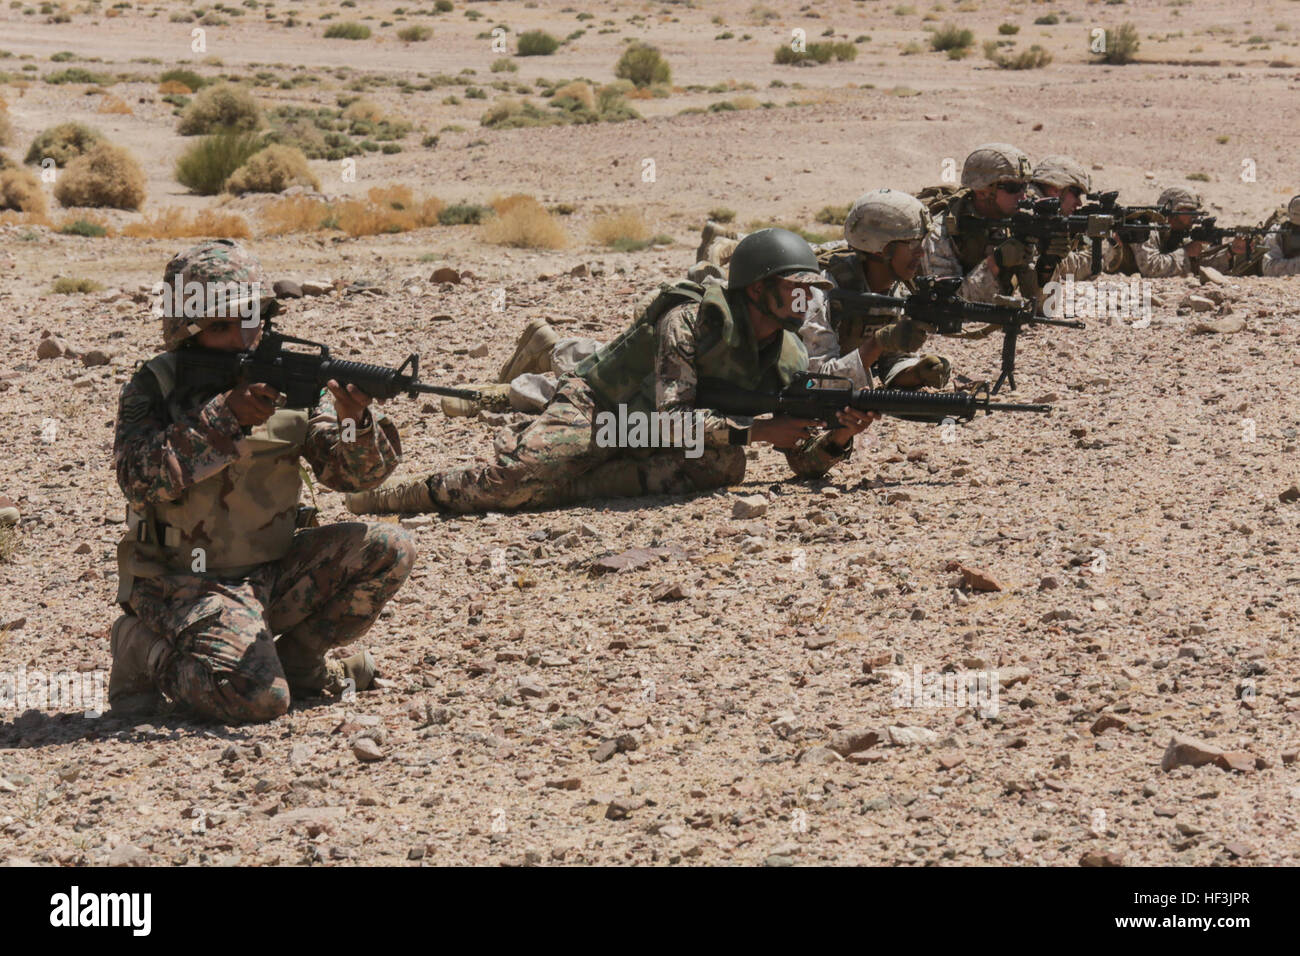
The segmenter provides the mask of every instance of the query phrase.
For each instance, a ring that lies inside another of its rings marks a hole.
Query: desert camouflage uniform
[[[327,688],[332,677],[323,660],[327,649],[350,642],[367,630],[410,572],[415,552],[406,532],[392,525],[349,523],[296,531],[284,556],[247,567],[192,571],[190,544],[203,541],[219,554],[228,543],[221,540],[229,501],[256,501],[259,489],[240,487],[257,429],[246,435],[222,395],[169,411],[151,372],[142,368],[121,391],[114,447],[117,482],[134,510],[141,511],[183,502],[191,494],[214,494],[217,513],[161,556],[163,573],[136,575],[124,605],[172,645],[154,676],[161,691],[207,718],[233,722],[271,719],[287,710],[290,692],[312,694]],[[393,424],[370,410],[356,428],[355,442],[344,442],[327,395],[318,413],[306,423],[305,435],[289,466],[296,468],[299,453],[325,486],[344,491],[369,489],[381,483],[399,462],[400,444]],[[267,526],[293,517],[279,513]]]
[[[595,442],[595,417],[599,409],[593,389],[584,378],[574,375],[561,379],[557,393],[538,418],[503,431],[495,441],[496,463],[467,466],[427,478],[428,491],[439,510],[463,512],[549,507],[591,498],[690,493],[735,484],[744,479],[745,446],[730,444],[733,429],[749,428],[752,419],[699,410],[704,435],[702,456],[688,459],[681,448],[655,449],[601,448]],[[699,330],[699,307],[690,302],[668,310],[658,321],[653,376],[654,410],[689,415],[695,410],[697,338]],[[799,477],[819,477],[850,454],[851,446],[836,451],[824,432],[785,453],[790,466]],[[778,388],[776,371],[782,340],[757,352],[763,387]],[[735,323],[738,329],[749,328],[743,316]]]
[[[997,295],[1012,294],[1011,278],[1012,270],[1006,269],[998,276],[994,275],[987,262],[987,257],[995,246],[990,242],[978,243],[973,233],[967,240],[973,250],[964,264],[952,229],[963,230],[962,222],[970,222],[974,214],[973,198],[967,195],[957,197],[945,213],[936,217],[933,225],[923,244],[925,255],[923,273],[939,276],[959,276],[964,278],[958,294],[969,301],[991,303]]]
[[[1294,225],[1284,226],[1280,232],[1269,234],[1266,238],[1265,251],[1261,266],[1262,276],[1279,276],[1300,275],[1300,228]]]
[[[1139,273],[1145,277],[1166,277],[1192,274],[1197,266],[1208,266],[1227,273],[1232,269],[1233,259],[1230,249],[1224,247],[1209,255],[1193,260],[1187,254],[1185,245],[1187,233],[1161,229],[1153,231],[1145,241],[1133,246],[1134,257]]]

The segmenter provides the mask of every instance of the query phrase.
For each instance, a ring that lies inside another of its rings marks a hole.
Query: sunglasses
[[[1077,199],[1082,199],[1086,192],[1081,187],[1075,186],[1070,186],[1065,191],[1070,193]]]
[[[1027,187],[1025,183],[1021,182],[998,182],[995,187],[1000,191],[1009,194],[1021,194],[1025,192]]]

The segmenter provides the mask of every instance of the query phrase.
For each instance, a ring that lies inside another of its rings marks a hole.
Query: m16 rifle
[[[1043,325],[1083,329],[1084,323],[1072,320],[1059,320],[1036,314],[1034,303],[1026,301],[1008,305],[969,302],[958,295],[962,279],[958,277],[921,276],[915,280],[916,290],[909,296],[901,297],[839,289],[828,290],[824,293],[833,305],[832,315],[844,318],[882,308],[902,308],[904,315],[917,321],[930,324],[939,335],[959,335],[967,324],[1000,326],[1004,333],[1000,374],[992,390],[995,395],[1005,381],[1014,390],[1016,386],[1014,375],[1017,340],[1023,327]],[[889,316],[871,316],[886,325],[890,320]]]
[[[971,421],[978,412],[1016,412],[1049,413],[1052,406],[1043,404],[1020,404],[992,402],[986,384],[973,391],[932,392],[889,389],[855,389],[848,378],[804,372],[795,375],[789,385],[780,391],[764,392],[741,389],[716,379],[704,379],[697,384],[695,405],[727,414],[753,416],[769,413],[825,422],[829,429],[841,427],[836,413],[847,407],[864,412],[875,412],[912,421],[932,423]]]
[[[319,404],[322,390],[331,379],[345,388],[352,383],[373,399],[388,399],[404,393],[409,395],[430,394],[475,400],[480,397],[479,392],[424,384],[418,381],[418,356],[412,353],[398,369],[366,363],[333,359],[326,345],[274,331],[267,317],[259,345],[251,351],[226,351],[190,345],[179,350],[180,365],[178,381],[185,390],[215,393],[244,384],[263,383],[280,391],[284,407],[314,410]],[[288,346],[304,346],[313,351],[293,350]]]

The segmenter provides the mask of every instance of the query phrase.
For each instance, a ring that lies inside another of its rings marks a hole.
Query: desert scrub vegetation
[[[817,223],[828,225],[839,225],[843,224],[847,217],[849,210],[849,205],[829,205],[821,208],[814,217]]]
[[[47,74],[43,78],[44,82],[54,85],[77,84],[91,84],[99,86],[110,86],[116,82],[114,78],[107,74],[93,72],[81,67],[73,67]]]
[[[503,98],[494,103],[480,118],[480,123],[484,128],[499,129],[621,121],[640,118],[639,114],[626,102],[622,91],[614,84],[601,87],[599,91],[593,91],[589,84],[575,82],[551,91],[550,109],[544,109],[527,99]],[[565,95],[560,95],[559,90],[566,90]]]
[[[0,211],[10,211],[22,213],[30,213],[38,217],[43,217],[46,211],[46,200],[38,179],[31,171],[15,166],[6,166],[6,161],[0,155]]]
[[[655,46],[641,43],[632,43],[622,54],[615,67],[615,77],[629,81],[637,87],[647,87],[653,84],[668,84],[671,80],[671,68]]]
[[[1131,23],[1126,22],[1114,29],[1106,30],[1104,39],[1105,45],[1101,56],[1104,63],[1115,65],[1123,65],[1132,62],[1140,46],[1140,42],[1137,28]]]
[[[214,195],[222,191],[228,179],[256,153],[266,145],[256,133],[236,130],[224,130],[204,137],[187,148],[176,163],[175,174],[177,181],[199,195]]]
[[[569,237],[558,221],[534,197],[516,195],[492,202],[497,214],[482,227],[482,238],[492,244],[518,248],[543,249],[557,249],[566,247],[569,243]]]
[[[727,207],[716,207],[709,210],[707,214],[708,219],[724,224],[730,223],[735,220],[736,211]]]
[[[1037,43],[1024,50],[1004,52],[1000,50],[996,41],[985,41],[983,49],[985,58],[994,63],[1001,69],[1022,70],[1043,68],[1052,62],[1052,55]]]
[[[999,34],[1005,36],[1014,35],[1018,33],[1021,28],[1017,25],[1009,23],[1003,23],[999,25],[998,30]]]
[[[517,56],[528,56],[551,55],[560,47],[560,40],[554,36],[542,30],[533,30],[521,34],[517,40]]]
[[[399,29],[397,32],[398,39],[406,43],[420,42],[428,40],[432,37],[433,31],[428,27],[421,25],[412,25]]]
[[[205,78],[194,71],[182,68],[177,68],[163,72],[159,78],[159,87],[169,84],[184,87],[184,94],[196,93],[205,86],[212,85],[214,81]],[[178,89],[162,91],[160,88],[160,92],[183,92]]]
[[[651,235],[650,227],[639,210],[627,209],[597,218],[589,228],[589,236],[593,242],[621,252],[639,251],[655,245],[671,244],[674,240],[668,235]]]
[[[52,159],[57,167],[61,168],[103,141],[103,136],[98,130],[80,123],[70,122],[50,127],[38,134],[30,145],[24,160],[29,164],[41,164],[46,157]]]
[[[239,195],[252,192],[261,193],[277,193],[296,185],[302,185],[318,191],[320,187],[319,179],[309,169],[305,155],[295,148],[278,144],[265,147],[254,154],[228,177],[225,183],[226,191]]]
[[[518,71],[518,65],[508,58],[503,57],[496,60],[492,63],[490,69],[492,73],[505,72],[509,72],[513,73]]]
[[[77,216],[65,219],[57,228],[58,233],[66,235],[74,235],[87,238],[102,238],[110,235],[111,229],[107,222],[90,216]]]
[[[262,123],[261,111],[253,97],[246,89],[231,83],[222,83],[203,89],[185,109],[178,126],[178,132],[185,136],[209,134],[224,129],[247,131],[257,129]]]
[[[12,123],[5,106],[3,100],[0,100],[0,149],[11,144],[14,135]]]
[[[330,39],[364,40],[371,36],[371,31],[368,26],[352,21],[345,21],[329,25],[324,32],[324,37]]]
[[[805,50],[794,50],[790,44],[782,43],[775,50],[773,63],[780,65],[795,65],[803,63],[826,64],[833,58],[839,61],[850,62],[856,59],[858,51],[854,43],[844,42],[815,42],[807,44]]]
[[[85,294],[103,291],[105,287],[99,282],[85,278],[71,277],[60,277],[54,281],[50,290],[55,294],[67,295],[74,294]]]
[[[276,200],[265,207],[260,214],[263,232],[269,236],[331,229],[341,231],[353,237],[404,232],[437,224],[444,204],[435,197],[415,198],[408,186],[392,186],[371,188],[365,199],[352,199],[334,203],[327,203],[303,196],[288,197]]]
[[[64,207],[94,207],[138,210],[145,200],[145,175],[136,160],[124,149],[102,141],[83,155],[72,160],[55,184],[55,197]]]
[[[168,207],[141,220],[124,226],[119,233],[125,237],[161,239],[186,238],[250,238],[252,233],[247,221],[241,215],[210,210],[200,210],[188,218],[183,210],[177,207]]]
[[[490,206],[468,203],[448,205],[438,213],[438,224],[445,226],[470,225],[477,225],[496,214]]]
[[[973,31],[960,27],[953,23],[949,23],[931,34],[930,43],[932,51],[939,52],[949,52],[955,50],[964,50],[971,47],[975,39]]]

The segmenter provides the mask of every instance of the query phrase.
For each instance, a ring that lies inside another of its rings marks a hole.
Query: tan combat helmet
[[[930,228],[931,214],[920,200],[906,193],[885,188],[880,188],[866,193],[856,200],[847,214],[844,225],[844,236],[850,247],[861,252],[881,254],[889,242],[924,239]]]
[[[216,321],[231,318],[245,319],[253,302],[257,303],[259,314],[274,297],[272,284],[257,258],[232,239],[220,239],[203,242],[173,257],[166,266],[163,283],[154,290],[159,294],[165,347],[169,352]]]
[[[1300,226],[1300,194],[1290,200],[1287,209],[1287,215],[1290,223],[1294,225]]]
[[[1087,194],[1091,189],[1091,178],[1084,166],[1069,156],[1061,155],[1044,156],[1034,167],[1031,176],[1031,181],[1062,189],[1077,187]]]
[[[1002,143],[989,143],[976,148],[966,159],[963,165],[961,183],[963,187],[975,189],[985,188],[999,182],[1009,181],[1028,182],[1032,171],[1030,160],[1026,154],[1014,146]]]
[[[1176,186],[1165,189],[1158,198],[1157,205],[1168,214],[1200,212],[1202,201],[1198,194],[1191,190],[1184,187]]]

